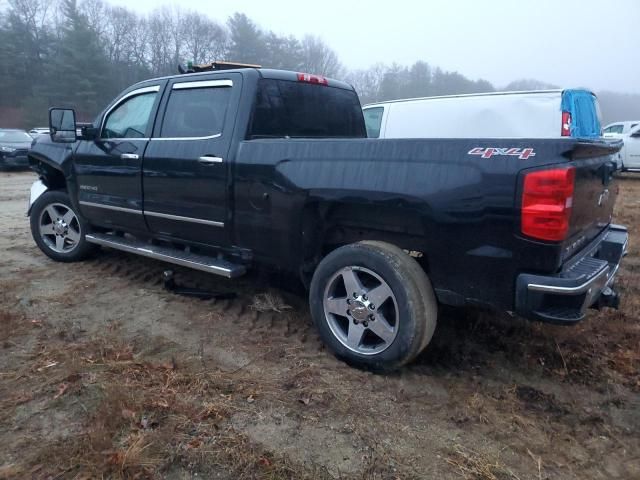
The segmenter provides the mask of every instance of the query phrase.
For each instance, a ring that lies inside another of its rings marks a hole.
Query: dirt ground
[[[631,246],[617,282],[624,297],[620,311],[591,312],[585,322],[571,328],[529,323],[515,318],[480,312],[442,312],[434,341],[418,361],[394,374],[378,375],[351,369],[325,351],[312,327],[305,299],[287,290],[282,281],[255,275],[233,281],[175,268],[179,283],[239,293],[237,300],[205,301],[177,296],[164,290],[159,277],[166,264],[103,249],[92,261],[58,265],[39,252],[31,238],[25,213],[32,173],[0,173],[0,478],[135,478],[304,479],[327,478],[366,479],[640,479],[640,227],[640,175],[621,178],[616,221],[631,227]]]

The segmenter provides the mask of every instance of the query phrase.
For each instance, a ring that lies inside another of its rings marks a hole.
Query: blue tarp
[[[570,112],[571,116],[571,136],[577,138],[592,138],[601,136],[601,126],[597,109],[596,98],[591,92],[584,90],[563,90],[561,106],[562,111]]]

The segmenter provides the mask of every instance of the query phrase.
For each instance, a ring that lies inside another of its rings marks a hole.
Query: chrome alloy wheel
[[[399,323],[399,311],[395,295],[388,284],[377,274],[371,270],[363,267],[349,266],[338,271],[330,278],[325,289],[323,300],[324,314],[332,333],[347,349],[362,355],[372,355],[381,353],[391,345],[397,336]]]
[[[76,215],[68,206],[58,203],[49,204],[42,212],[39,221],[39,234],[44,243],[53,251],[59,253],[66,253],[70,252],[76,248],[81,238],[81,229],[80,224]]]

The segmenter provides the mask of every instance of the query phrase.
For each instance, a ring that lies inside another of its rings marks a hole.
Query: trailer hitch
[[[600,294],[596,301],[591,307],[597,310],[606,307],[616,309],[618,309],[620,304],[620,298],[617,292],[609,287],[605,287]]]

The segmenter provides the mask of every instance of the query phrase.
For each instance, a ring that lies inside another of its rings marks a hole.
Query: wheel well
[[[427,256],[425,250],[426,227],[420,213],[406,207],[341,203],[319,202],[306,205],[302,217],[302,244],[304,261],[303,268],[303,280],[306,275],[311,275],[319,261],[331,251],[344,245],[364,240],[375,240],[382,241],[395,245],[411,254],[427,272]]]
[[[32,158],[31,163],[32,169],[37,172],[49,190],[67,190],[66,180],[62,171],[50,165],[39,160],[34,161]]]

